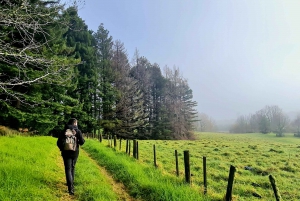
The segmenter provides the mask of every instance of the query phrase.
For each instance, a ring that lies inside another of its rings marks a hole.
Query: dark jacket
[[[78,128],[77,126],[73,125],[66,125],[64,129],[60,134],[57,141],[57,145],[60,150],[62,153],[62,155],[78,155],[79,153],[79,145],[83,145],[85,142],[84,137],[83,139],[82,133]],[[75,151],[66,150],[63,150],[63,143],[65,135],[65,130],[68,129],[74,130],[73,129],[76,131],[77,144],[76,149]]]

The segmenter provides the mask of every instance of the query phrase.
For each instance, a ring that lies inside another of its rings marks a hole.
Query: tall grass
[[[41,137],[37,138],[33,138],[16,136],[17,137],[0,137],[0,173],[1,177],[0,182],[0,200],[57,200],[58,196],[57,191],[54,191],[55,188],[59,179],[63,175],[56,174],[58,168],[55,162],[57,152],[53,148],[53,140],[50,138]]]
[[[123,182],[128,189],[131,195],[136,198],[141,198],[145,200],[152,201],[166,201],[179,200],[192,201],[211,200],[204,196],[199,193],[198,189],[195,189],[175,177],[171,177],[167,175],[162,175],[161,171],[150,166],[139,163],[134,159],[129,157],[123,153],[114,151],[114,150],[107,147],[102,143],[92,140],[88,140],[84,148],[98,163],[112,173],[113,177],[119,181]]]
[[[75,196],[71,197],[68,195],[62,159],[56,145],[56,139],[51,137],[29,137],[14,136],[10,137],[0,137],[0,201],[23,200],[45,200],[49,201],[56,200],[87,200],[91,201],[96,200],[100,201],[113,200],[119,200],[113,191],[111,185],[99,171],[97,165],[83,152],[81,152],[76,166],[75,175]]]

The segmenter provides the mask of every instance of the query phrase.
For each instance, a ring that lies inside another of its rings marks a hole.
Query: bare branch
[[[11,0],[0,0],[0,74],[0,93],[5,94],[15,99],[20,100],[20,94],[12,92],[13,87],[26,85],[26,86],[37,83],[63,84],[73,76],[71,75],[64,77],[68,75],[74,64],[68,64],[61,58],[49,56],[47,52],[51,53],[50,43],[54,40],[48,32],[47,29],[50,25],[54,26],[58,23],[66,28],[68,26],[63,22],[59,22],[59,14],[63,6],[54,1],[45,2],[44,9],[38,6],[30,4],[27,0],[23,0],[20,4],[18,4]],[[7,70],[11,70],[13,69],[15,73],[8,73]]]

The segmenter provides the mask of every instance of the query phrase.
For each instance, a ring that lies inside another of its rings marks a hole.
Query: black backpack
[[[65,134],[63,141],[63,150],[67,150],[76,151],[77,143],[77,141],[76,134],[73,134],[73,130],[69,129],[66,129]]]

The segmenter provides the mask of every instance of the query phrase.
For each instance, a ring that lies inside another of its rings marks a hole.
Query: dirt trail
[[[58,193],[57,193],[60,198],[60,201],[72,201],[76,200],[74,196],[70,196],[68,193],[66,184],[66,180],[65,177],[62,177],[57,184]],[[64,175],[65,175],[64,170],[64,166],[62,157],[61,157],[59,153],[58,156],[56,159],[56,165],[57,163],[59,167],[58,171],[63,173],[60,173]]]
[[[82,155],[83,154],[87,155],[90,159],[97,167],[101,173],[112,186],[114,192],[118,195],[119,201],[141,201],[141,199],[137,199],[132,197],[128,194],[127,190],[123,183],[118,182],[114,180],[110,173],[106,171],[106,169],[98,165],[98,163],[93,159],[89,156],[89,154],[82,149],[80,150]]]
[[[114,191],[118,197],[118,201],[142,201],[141,199],[137,199],[132,197],[128,194],[127,190],[123,183],[118,182],[114,180],[110,173],[107,172],[106,169],[98,165],[96,161],[90,157],[88,153],[81,149],[80,151],[82,155],[86,155],[95,165],[104,177],[111,185]],[[69,195],[66,189],[65,183],[66,182],[64,176],[59,182],[57,185],[58,190],[59,189],[64,189],[66,190],[60,190],[58,193],[59,196],[61,201],[72,201],[76,200],[76,197],[72,196]],[[57,163],[60,168],[59,169],[64,172],[64,165],[61,157],[60,155],[57,159]]]

